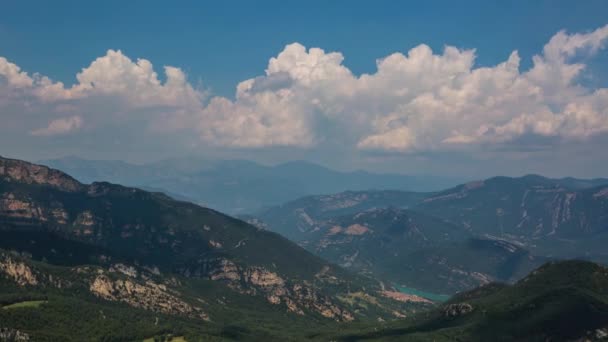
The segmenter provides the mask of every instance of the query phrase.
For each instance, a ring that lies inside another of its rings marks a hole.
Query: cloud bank
[[[423,43],[404,53],[397,52],[376,60],[377,69],[374,73],[356,75],[343,64],[344,56],[338,52],[327,52],[319,48],[307,48],[298,43],[287,45],[277,56],[270,59],[264,74],[238,83],[234,98],[210,96],[203,89],[193,86],[180,68],[164,66],[162,81],[150,61],[143,59],[132,60],[119,50],[109,50],[76,75],[76,83],[69,87],[39,74],[29,74],[12,62],[0,56],[0,119],[4,123],[0,130],[21,130],[23,134],[42,139],[53,139],[58,136],[111,132],[118,128],[135,131],[152,139],[160,134],[186,136],[202,145],[235,148],[295,147],[304,149],[332,145],[346,146],[355,151],[379,151],[397,153],[462,150],[484,146],[502,146],[516,143],[523,137],[551,138],[566,141],[582,141],[608,132],[608,88],[589,89],[581,83],[588,61],[607,45],[608,25],[586,33],[557,32],[532,61],[531,69],[521,70],[519,52],[513,51],[505,61],[490,67],[475,66],[476,51],[447,46],[439,54]]]
[[[31,135],[38,136],[46,136],[61,135],[69,133],[77,130],[81,128],[83,121],[81,117],[77,116],[73,116],[69,117],[56,119],[50,122],[47,127],[38,129],[31,131]]]

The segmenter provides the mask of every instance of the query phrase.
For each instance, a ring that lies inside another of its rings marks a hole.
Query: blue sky
[[[82,157],[144,161],[170,157],[195,155],[217,158],[244,158],[269,163],[303,159],[342,169],[362,168],[379,171],[483,176],[537,172],[550,175],[608,176],[608,158],[603,153],[608,139],[608,51],[608,2],[604,1],[427,1],[418,3],[398,1],[181,1],[170,6],[165,2],[143,1],[85,3],[80,1],[23,1],[5,1],[0,16],[0,154],[31,159],[43,159],[75,154]]]
[[[341,51],[346,57],[344,64],[356,73],[371,72],[375,69],[375,59],[397,51],[406,51],[422,42],[439,51],[445,44],[478,50],[478,65],[491,65],[503,60],[515,49],[522,55],[522,68],[530,67],[530,57],[538,52],[553,34],[562,29],[574,32],[590,30],[608,23],[608,2],[604,1],[418,1],[180,1],[170,6],[160,1],[105,1],[101,2],[8,0],[4,4],[0,16],[0,50],[3,56],[15,61],[25,70],[37,71],[68,84],[74,83],[74,74],[108,49],[120,49],[133,58],[146,58],[159,65],[172,65],[184,68],[192,80],[201,80],[205,86],[224,96],[234,96],[234,86],[240,81],[258,75],[270,59],[288,43],[299,42],[306,46],[317,46],[329,51]],[[608,73],[608,63],[598,63],[596,72]]]

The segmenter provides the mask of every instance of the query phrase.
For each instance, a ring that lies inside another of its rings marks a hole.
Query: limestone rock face
[[[0,328],[0,341],[21,342],[25,342],[30,341],[30,339],[29,335],[16,329],[4,328]]]
[[[425,298],[419,296],[408,294],[403,293],[395,291],[389,291],[385,290],[380,292],[381,295],[385,297],[393,299],[401,302],[405,302],[424,303],[432,304],[432,301],[429,300]]]
[[[191,305],[171,294],[165,285],[147,281],[142,284],[131,279],[114,279],[103,273],[94,278],[89,289],[95,295],[106,300],[123,302],[135,307],[167,314],[175,314],[201,318],[207,320],[208,316],[199,308]]]
[[[265,287],[282,286],[286,283],[278,274],[269,271],[261,267],[252,267],[247,270],[246,275],[248,282],[249,282],[256,286]]]
[[[42,208],[35,203],[24,198],[18,198],[12,193],[5,193],[0,196],[0,215],[15,219],[36,219],[42,221],[47,221],[47,218]]]
[[[462,302],[464,303],[460,303],[450,304],[448,305],[443,308],[444,316],[450,318],[452,318],[460,316],[465,315],[473,311],[474,308],[471,304]]]
[[[201,308],[187,302],[182,298],[183,294],[174,288],[170,281],[166,284],[153,281],[149,275],[143,270],[138,270],[133,265],[116,264],[107,269],[87,266],[72,268],[73,272],[79,274],[79,280],[74,283],[60,276],[50,274],[41,269],[34,270],[27,263],[26,259],[16,258],[11,255],[0,253],[0,277],[6,277],[21,286],[53,287],[58,289],[80,287],[88,290],[97,297],[110,301],[122,302],[134,307],[165,314],[186,316],[205,320],[209,320],[208,315]],[[1,337],[0,341],[4,341]]]
[[[19,262],[7,256],[0,256],[0,273],[3,273],[7,276],[15,281],[18,285],[22,286],[26,286],[28,285],[32,286],[38,284],[38,280],[32,269],[23,262]]]
[[[238,267],[235,263],[227,259],[221,259],[217,268],[213,269],[210,273],[209,279],[213,280],[238,281],[241,277]]]
[[[221,258],[214,260],[207,260],[200,269],[183,271],[182,274],[189,277],[207,277],[211,280],[222,282],[239,293],[250,295],[263,295],[269,303],[277,305],[285,305],[288,311],[305,316],[305,310],[319,314],[325,317],[341,321],[349,321],[355,319],[352,314],[336,304],[329,297],[319,294],[309,283],[289,281],[277,273],[260,266],[251,266],[247,267],[238,265],[230,259]]]
[[[354,320],[354,316],[348,311],[333,303],[328,297],[320,295],[310,286],[303,284],[294,284],[291,289],[291,298],[294,298],[294,302],[305,308],[318,313],[327,318],[330,318],[339,321],[350,321]]]
[[[367,233],[370,232],[370,229],[363,225],[357,224],[353,224],[346,228],[347,229],[343,232],[346,234],[351,235],[362,235]]]
[[[95,225],[96,221],[93,215],[90,211],[85,211],[81,213],[80,213],[77,218],[75,222],[75,224],[83,226],[90,227]]]
[[[0,157],[0,179],[12,182],[19,182],[29,184],[33,184],[48,185],[65,191],[74,192],[83,190],[84,186],[73,178],[60,171],[43,166],[29,163],[17,160],[8,159]]]

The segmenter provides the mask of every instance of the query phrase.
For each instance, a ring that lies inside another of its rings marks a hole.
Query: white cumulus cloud
[[[205,92],[192,85],[182,69],[165,65],[163,83],[151,62],[145,59],[132,60],[119,50],[109,50],[76,75],[76,83],[69,87],[38,74],[30,75],[0,56],[0,105],[2,120],[16,120],[31,134],[45,136],[78,132],[86,120],[87,130],[125,128],[145,132],[153,138],[154,134],[177,134],[195,139],[206,145],[236,148],[258,148],[281,146],[308,148],[325,144],[336,144],[356,150],[374,150],[400,152],[435,151],[467,148],[482,145],[509,144],[526,135],[579,141],[608,132],[608,88],[588,89],[579,82],[588,65],[584,63],[603,49],[608,41],[608,25],[586,33],[557,32],[544,47],[541,54],[532,57],[532,68],[521,70],[521,58],[515,50],[501,62],[487,67],[475,66],[477,51],[449,46],[438,52],[423,44],[412,48],[406,53],[397,52],[378,59],[374,73],[356,75],[343,64],[344,56],[338,52],[327,52],[319,48],[307,48],[298,43],[287,45],[277,56],[270,59],[264,74],[238,83],[234,99],[218,96],[209,98]]]
[[[201,132],[204,139],[228,145],[244,147],[253,146],[288,145],[311,146],[329,140],[319,128],[320,123],[333,125],[346,135],[343,140],[361,149],[400,151],[419,151],[448,149],[477,144],[507,143],[527,134],[574,139],[582,139],[608,131],[608,115],[606,111],[606,89],[587,89],[576,82],[586,66],[577,61],[577,57],[591,57],[605,46],[608,36],[608,25],[588,33],[569,34],[563,31],[557,33],[545,46],[541,55],[534,56],[532,69],[521,71],[519,53],[515,51],[503,62],[491,67],[475,67],[476,51],[446,46],[441,54],[435,53],[425,44],[410,49],[407,54],[395,53],[378,60],[376,73],[355,76],[344,64],[342,54],[315,48],[308,49],[297,43],[291,44],[269,62],[265,75],[241,82],[237,88],[236,99],[215,98],[201,114]]]

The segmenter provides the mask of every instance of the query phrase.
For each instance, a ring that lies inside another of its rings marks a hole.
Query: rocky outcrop
[[[217,281],[225,281],[232,282],[241,280],[240,270],[235,263],[227,259],[220,259],[218,265],[212,269],[209,273],[209,279]],[[190,274],[186,274],[187,276]]]
[[[432,304],[433,302],[425,298],[418,296],[395,291],[390,291],[384,290],[386,291],[380,291],[380,294],[385,297],[390,298],[394,300],[406,303],[408,302],[415,303],[421,303]]]
[[[30,341],[30,336],[26,333],[20,331],[16,329],[4,328],[0,328],[0,341],[5,342],[25,342]]]
[[[307,309],[318,313],[324,317],[341,321],[350,321],[354,320],[354,316],[350,313],[332,302],[328,297],[320,295],[310,286],[299,284],[294,284],[285,296],[287,300],[293,301],[294,303]],[[297,305],[295,309],[298,310]]]
[[[38,184],[51,186],[62,190],[71,192],[80,191],[84,189],[83,185],[71,177],[60,171],[43,166],[12,159],[8,159],[0,157],[0,179],[10,182],[19,182],[29,184]]]
[[[8,256],[0,256],[0,273],[4,273],[7,277],[15,281],[18,285],[23,286],[32,286],[38,284],[38,280],[36,276],[30,267],[23,262],[17,261],[12,258]]]
[[[47,218],[43,210],[40,206],[33,202],[23,198],[17,198],[14,194],[9,192],[10,193],[5,193],[0,196],[0,215],[13,219],[35,219],[43,221],[47,221]]]
[[[209,317],[199,308],[191,305],[172,294],[170,294],[168,289],[165,285],[155,283],[149,280],[143,283],[139,283],[132,279],[114,279],[103,273],[96,276],[90,285],[89,290],[95,295],[106,300],[124,302],[131,306],[141,308],[152,311],[168,314],[174,314],[204,319],[208,321]]]
[[[576,342],[594,342],[607,341],[608,339],[608,327],[602,327],[604,328],[599,328],[591,331],[587,331],[584,336],[581,337],[571,341]]]
[[[68,220],[70,219],[69,215],[65,209],[61,208],[56,208],[51,211],[51,215],[56,222],[63,225],[63,224],[67,224]]]
[[[80,213],[74,223],[77,225],[88,227],[94,226],[96,224],[96,220],[92,212],[88,211],[83,211],[85,212]]]
[[[370,232],[370,229],[363,225],[359,224],[354,224],[349,226],[345,229],[344,233],[348,235],[362,235],[367,233]]]
[[[593,194],[593,197],[596,198],[608,198],[608,187],[600,190]]]
[[[207,270],[209,279],[223,282],[232,289],[244,294],[264,296],[270,304],[285,305],[290,312],[304,315],[306,310],[315,312],[325,317],[341,321],[349,321],[354,319],[351,313],[335,304],[329,297],[318,294],[309,283],[289,282],[278,274],[260,266],[242,267],[227,259],[221,259],[209,262],[203,267]],[[197,270],[193,272],[184,272],[186,276],[201,275],[203,271]]]
[[[206,313],[200,308],[187,302],[180,298],[180,293],[164,284],[155,282],[144,270],[139,270],[132,266],[123,264],[114,264],[107,271],[97,267],[84,266],[71,269],[79,275],[79,281],[74,282],[67,280],[62,277],[39,270],[34,271],[25,261],[19,260],[7,254],[0,254],[0,276],[5,276],[21,286],[53,287],[60,289],[88,286],[88,290],[96,296],[105,300],[122,302],[134,307],[166,314],[179,315],[207,320],[209,319]],[[4,341],[1,337],[0,341]]]
[[[285,285],[285,280],[281,278],[278,274],[269,271],[261,267],[249,267],[245,273],[245,277],[246,281],[256,286],[261,287],[281,287]]]
[[[244,219],[247,223],[252,225],[261,230],[268,230],[268,225],[262,220],[258,218],[252,217],[245,217],[241,218]]]
[[[221,248],[223,247],[222,243],[214,240],[209,240],[209,244],[214,248]]]
[[[354,224],[348,226],[348,227],[344,228],[338,225],[331,227],[328,231],[327,235],[330,236],[339,234],[352,235],[363,235],[372,231],[367,227],[363,225],[356,223]]]
[[[135,278],[138,276],[138,272],[136,268],[132,266],[123,264],[115,264],[110,267],[109,271],[112,272],[118,272],[130,277]]]
[[[464,303],[458,303],[446,305],[443,309],[443,313],[444,317],[449,318],[453,318],[468,314],[474,310],[473,306],[471,304],[463,302]]]

